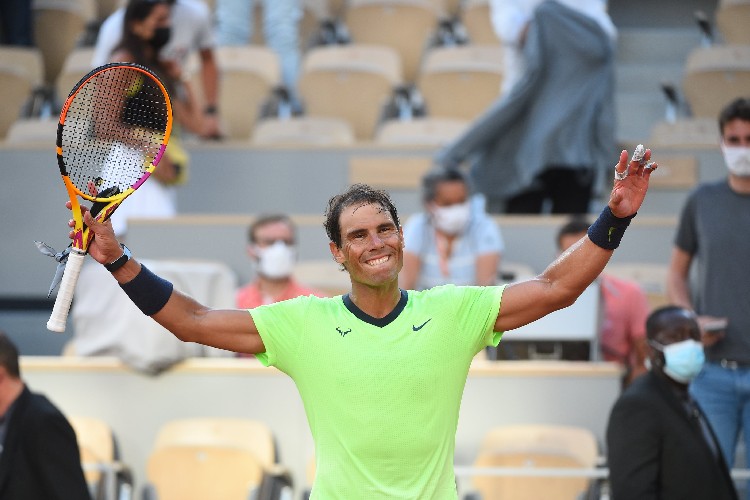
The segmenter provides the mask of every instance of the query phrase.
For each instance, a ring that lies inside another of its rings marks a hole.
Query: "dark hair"
[[[750,122],[750,99],[746,98],[738,98],[727,105],[720,113],[718,121],[719,127],[719,131],[723,136],[724,128],[728,122],[737,119]]]
[[[354,184],[348,188],[345,192],[334,196],[330,198],[324,216],[324,226],[329,239],[333,243],[340,248],[342,243],[340,226],[339,221],[341,213],[347,206],[374,204],[378,205],[389,212],[397,228],[401,228],[396,208],[387,192],[375,189],[370,186],[363,184]]]
[[[14,378],[20,378],[19,355],[19,351],[15,345],[4,332],[0,331],[0,366],[4,367],[10,376]]]
[[[291,230],[296,241],[296,227],[290,217],[284,214],[265,214],[259,216],[250,226],[248,229],[248,241],[251,243],[257,243],[256,234],[257,229],[263,226],[274,223],[281,222],[287,224]]]
[[[688,311],[682,307],[674,305],[667,305],[658,308],[651,312],[646,321],[646,334],[648,339],[652,340],[667,326],[667,322],[676,314],[681,314]]]
[[[562,246],[561,243],[563,237],[569,235],[576,235],[588,231],[590,224],[585,216],[572,216],[558,231],[556,241],[559,249]]]
[[[172,82],[170,78],[166,78],[166,72],[157,52],[149,56],[145,50],[147,43],[139,37],[131,30],[130,25],[135,21],[142,21],[147,18],[155,7],[160,4],[172,5],[175,1],[163,0],[129,0],[127,4],[123,18],[122,37],[120,42],[113,51],[123,50],[133,55],[133,62],[147,67],[157,73],[169,90],[171,90]]]
[[[422,180],[422,196],[423,202],[427,203],[435,199],[437,192],[437,186],[443,182],[462,182],[466,187],[468,192],[471,193],[471,184],[467,175],[462,171],[456,168],[446,167],[441,166],[433,169],[426,173]]]

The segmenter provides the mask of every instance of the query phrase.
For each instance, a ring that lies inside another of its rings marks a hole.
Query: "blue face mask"
[[[665,362],[664,371],[669,377],[678,382],[686,384],[690,382],[701,370],[705,361],[705,356],[703,346],[699,341],[689,339],[664,346],[651,341],[651,345],[664,353]]]

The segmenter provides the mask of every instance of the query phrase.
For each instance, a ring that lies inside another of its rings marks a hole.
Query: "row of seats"
[[[353,45],[316,47],[307,54],[299,84],[299,90],[309,117],[343,120],[350,128],[355,140],[374,140],[384,112],[396,89],[403,83],[396,53],[386,47]],[[502,54],[497,46],[468,46],[432,48],[424,59],[417,84],[430,118],[470,122],[497,98],[502,78]],[[697,124],[679,128],[658,124],[655,137],[659,145],[702,144],[716,145],[717,134],[713,125],[707,126],[729,99],[747,94],[750,83],[750,45],[716,45],[694,49],[687,61],[683,89]],[[219,48],[218,57],[222,72],[220,109],[229,138],[243,140],[251,138],[263,104],[267,101],[280,78],[279,61],[273,52],[261,46]],[[39,54],[32,49],[3,48],[0,78],[10,99],[18,107],[7,106],[0,117],[0,135],[5,136],[12,123],[17,120],[19,108],[40,78]],[[58,93],[64,95],[90,69],[91,49],[78,49],[69,56],[58,79]],[[349,143],[347,132],[338,132],[338,143]],[[697,143],[695,133],[708,130]],[[463,127],[455,126],[453,131],[458,134]],[[694,131],[690,137],[684,137],[687,130]],[[193,83],[200,85],[197,75]]]
[[[235,418],[189,418],[166,422],[158,431],[148,459],[143,495],[145,500],[187,500],[213,498],[231,500],[291,498],[294,483],[290,472],[279,462],[273,433],[265,423],[255,420]],[[482,468],[542,468],[565,472],[571,469],[593,469],[601,463],[598,442],[590,430],[579,427],[551,425],[520,425],[498,427],[487,433],[483,439],[477,457],[469,470],[459,471],[459,483],[467,476],[476,476],[464,489],[484,500],[507,498],[522,499],[571,499],[590,489],[592,481],[584,476],[547,478],[543,481],[522,474],[496,475],[482,475]],[[133,477],[117,451],[117,439],[107,422],[91,417],[75,416],[70,419],[76,433],[87,480],[95,500],[135,499]],[[307,495],[314,479],[315,459],[310,457],[303,489]]]
[[[279,498],[284,490],[291,492],[292,480],[290,473],[278,461],[274,437],[268,425],[255,420],[224,418],[194,418],[169,421],[159,429],[149,456],[142,496],[145,500],[184,500],[214,498],[235,500]],[[117,438],[109,425],[100,419],[83,416],[72,416],[70,421],[76,433],[86,478],[94,500],[135,499],[135,487],[132,475],[126,463],[127,459],[119,456],[117,449]]]
[[[327,46],[311,50],[305,58],[298,88],[308,117],[341,119],[349,125],[356,141],[373,139],[386,104],[403,81],[397,53],[385,46],[353,45]],[[432,49],[426,57],[420,73],[418,86],[430,116],[443,119],[469,121],[483,111],[498,95],[502,77],[502,56],[499,48],[491,46],[462,46]],[[222,47],[216,51],[222,73],[220,91],[220,113],[229,137],[246,141],[250,137],[263,105],[269,98],[273,88],[280,82],[280,68],[277,56],[268,49],[260,46]],[[66,95],[76,82],[90,70],[91,49],[78,49],[67,58],[57,82],[58,95]],[[33,51],[14,49],[7,51],[19,59],[26,54],[27,82],[16,71],[0,72],[12,76],[19,84],[4,87],[18,89],[18,99],[12,102],[22,103],[33,86],[34,60]],[[9,127],[18,118],[18,111],[10,107],[5,118],[6,126],[0,128],[0,134],[6,135]],[[196,72],[193,82],[197,87],[201,85]]]

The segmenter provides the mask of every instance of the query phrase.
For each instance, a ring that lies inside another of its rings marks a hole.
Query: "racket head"
[[[90,201],[109,202],[125,198],[142,184],[154,170],[161,159],[171,134],[172,124],[172,107],[168,91],[157,75],[149,69],[134,63],[117,62],[96,68],[83,77],[72,89],[61,110],[57,133],[58,166],[62,175],[68,177],[77,195]]]
[[[91,213],[101,220],[106,220],[123,200],[145,182],[158,165],[165,151],[172,129],[172,108],[169,94],[164,84],[152,70],[134,63],[116,62],[95,68],[81,79],[72,89],[61,110],[57,132],[57,163],[70,197],[75,221],[73,246],[83,251],[87,249],[90,238],[81,218],[78,197],[94,202]]]

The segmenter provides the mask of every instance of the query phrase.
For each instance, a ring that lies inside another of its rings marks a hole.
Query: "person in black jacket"
[[[74,430],[63,414],[43,395],[32,393],[20,377],[18,350],[5,333],[0,332],[0,499],[15,500],[92,500],[82,469],[79,450]]]
[[[721,500],[738,498],[730,473],[719,447],[718,442],[702,410],[689,396],[688,384],[700,370],[704,361],[703,347],[700,341],[700,331],[695,314],[678,306],[665,306],[652,312],[646,322],[650,367],[650,371],[636,379],[622,394],[611,411],[606,436],[612,500],[640,500],[649,499],[672,500]]]

